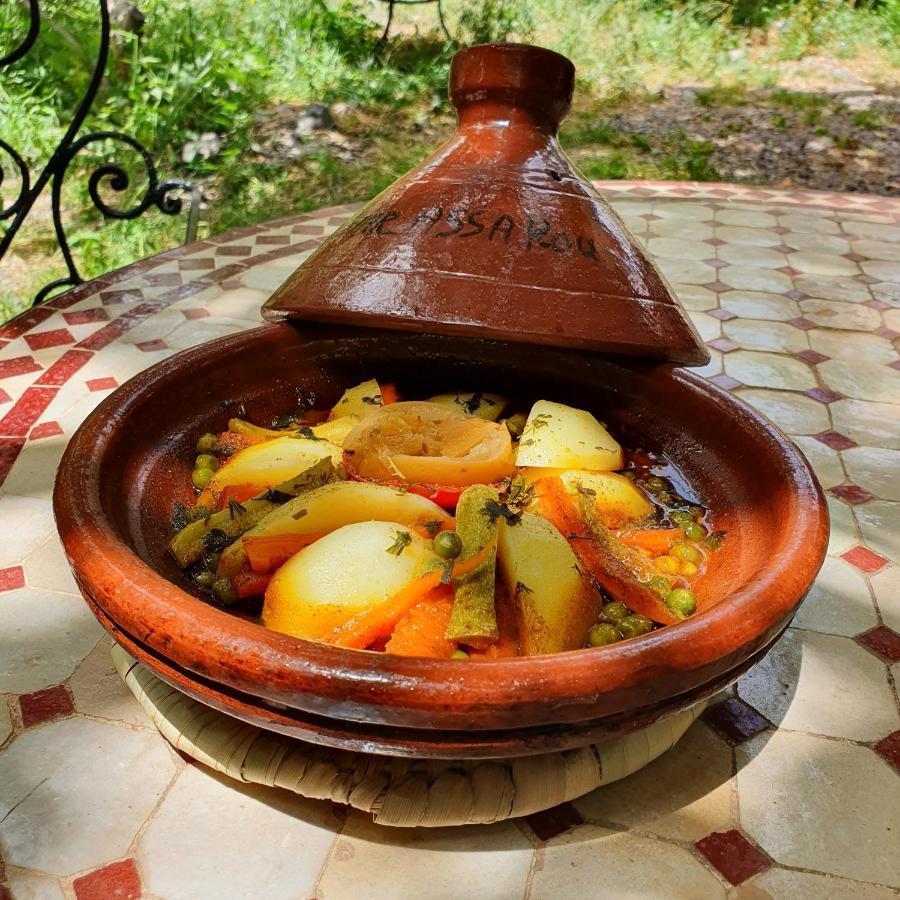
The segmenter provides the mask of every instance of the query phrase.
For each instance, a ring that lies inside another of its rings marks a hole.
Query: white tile
[[[0,840],[5,858],[10,864],[58,875],[67,875],[89,869],[123,856],[176,770],[170,753],[159,735],[73,717],[30,729],[17,737],[0,756]]]
[[[802,391],[816,387],[816,380],[810,367],[802,361],[778,354],[757,351],[739,350],[725,355],[724,364],[726,373],[747,385],[751,386],[787,390]]]
[[[801,316],[800,307],[796,301],[779,294],[751,291],[740,291],[733,290],[720,293],[720,302],[722,307],[745,319],[776,321],[787,321]]]
[[[312,897],[314,883],[333,839],[334,820],[329,803],[309,800],[281,790],[240,783],[192,765],[182,771],[141,838],[137,851],[146,890],[168,900],[236,900],[240,898],[274,900]]]
[[[738,695],[777,725],[793,730],[866,741],[877,740],[900,727],[900,721],[883,663],[849,638],[790,628],[779,640],[765,658],[738,681]]]
[[[825,561],[809,593],[800,608],[792,624],[798,628],[851,637],[861,634],[878,624],[875,608],[864,577],[857,569],[843,560],[829,557]]]
[[[595,900],[713,900],[727,896],[722,883],[687,849],[625,832],[615,832],[595,826],[586,825],[550,841],[543,853],[542,863],[534,872],[530,900],[574,900],[584,898]]]
[[[871,584],[875,594],[876,601],[885,625],[900,633],[900,566],[893,565],[871,576]]]
[[[900,372],[883,364],[862,359],[856,360],[841,359],[823,362],[818,365],[818,372],[828,387],[851,398],[886,403],[896,403],[900,393]]]
[[[862,303],[872,299],[871,295],[866,285],[853,279],[848,278],[807,275],[797,275],[794,282],[797,290],[816,298],[858,303]]]
[[[736,391],[737,396],[757,409],[788,433],[794,435],[810,435],[829,430],[830,424],[825,405],[801,394],[782,390],[770,390],[766,388],[743,388]],[[837,483],[844,481],[842,475]]]
[[[6,494],[0,496],[0,520],[3,524],[3,539],[0,543],[0,568],[8,567],[21,564],[27,556],[39,547],[55,531],[49,500]],[[15,523],[15,527],[10,527],[8,523]]]
[[[900,885],[900,856],[897,852],[896,812],[900,807],[900,780],[892,769],[869,748],[814,736],[780,731],[755,737],[737,747],[739,801],[743,828],[777,863],[895,887]]]
[[[826,489],[843,483],[846,478],[839,454],[816,439],[809,436],[793,435],[793,440],[811,465],[822,486]]]
[[[833,876],[787,870],[775,866],[746,883],[765,891],[768,895],[777,900],[891,900],[897,896],[895,892],[886,888]]]
[[[770,269],[762,269],[751,266],[730,265],[718,270],[719,280],[735,289],[759,292],[784,293],[793,289],[793,284],[789,275]]]
[[[51,500],[57,468],[68,441],[68,437],[64,434],[27,443],[16,460],[3,485],[4,493],[39,499],[47,502]],[[50,421],[52,417],[44,414],[41,421]]]
[[[714,831],[724,831],[731,828],[732,750],[702,722],[696,722],[675,746],[645,768],[627,778],[596,790],[573,803],[586,819],[597,820],[628,828],[635,828],[680,841],[694,842]],[[660,784],[668,785],[665,791],[660,790]]]
[[[788,353],[795,353],[809,349],[808,335],[792,325],[782,322],[735,319],[722,323],[724,336],[745,349],[756,350],[767,350]]]
[[[32,692],[64,681],[100,639],[103,631],[81,598],[70,595],[25,588],[0,595],[0,661],[0,692],[19,693]]]
[[[865,359],[870,362],[889,364],[897,359],[897,353],[889,341],[876,335],[858,331],[845,331],[819,328],[811,330],[808,334],[811,348],[834,359]]]
[[[876,447],[859,446],[841,452],[850,480],[881,499],[900,501],[900,450],[887,449]]]
[[[30,587],[50,591],[66,593],[77,595],[79,590],[57,534],[53,534],[24,561],[26,583]]]
[[[533,854],[532,846],[511,821],[492,825],[432,829],[388,828],[374,824],[368,816],[352,812],[343,831],[335,844],[320,882],[319,900],[357,900],[361,898],[389,898],[393,900],[453,900],[466,894],[471,878],[477,880],[477,894],[491,900],[523,897]]]
[[[856,330],[866,332],[875,330],[881,327],[881,318],[878,311],[864,305],[835,300],[812,298],[799,301],[802,315],[819,326],[831,329],[839,329]]]
[[[860,542],[860,533],[851,507],[833,496],[825,496],[830,518],[830,532],[828,548],[828,553],[833,556],[844,552]]]
[[[110,653],[112,639],[106,636],[97,645],[78,667],[69,682],[76,710],[87,715],[152,728],[152,723],[130,690],[123,682],[115,668]]]
[[[58,880],[53,877],[16,868],[11,868],[8,872],[8,881],[14,900],[64,900],[64,895]]]
[[[872,500],[855,508],[854,512],[865,543],[875,552],[896,563],[900,563],[900,503],[881,500]]]

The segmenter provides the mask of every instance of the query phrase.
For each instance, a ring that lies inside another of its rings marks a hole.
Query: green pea
[[[605,604],[602,609],[600,618],[602,622],[617,622],[629,614],[629,611],[623,602],[615,601]]]
[[[218,439],[216,435],[212,433],[205,433],[197,440],[196,451],[199,453],[209,453],[214,449],[218,441]]]
[[[208,551],[203,554],[202,558],[203,564],[206,570],[212,573],[216,573],[221,555],[219,552],[212,551]]]
[[[593,626],[588,633],[587,640],[589,645],[593,647],[599,647],[619,641],[621,637],[616,627],[610,623],[600,623]]]
[[[667,491],[661,491],[656,495],[659,502],[667,505],[671,503],[673,499],[672,495]]]
[[[462,541],[456,532],[446,530],[438,533],[433,540],[434,551],[443,558],[448,559],[457,558],[462,551]]]
[[[216,471],[219,467],[219,460],[214,456],[210,454],[201,454],[196,457],[195,464],[195,468],[200,469],[207,468]]]
[[[689,512],[693,518],[698,520],[702,518],[704,511],[701,507],[691,505],[688,509]]]
[[[670,512],[670,519],[678,526],[683,527],[693,521],[693,518],[689,510],[685,509],[678,509]]]
[[[652,492],[665,491],[668,486],[665,480],[657,476],[652,476],[646,480],[647,488]]]
[[[224,606],[233,606],[238,600],[237,594],[231,579],[224,577],[215,579],[211,586],[212,591],[217,600]]]
[[[682,588],[678,588],[671,591],[665,598],[665,603],[673,610],[685,616],[691,615],[696,609],[696,599],[692,592]]]
[[[653,624],[651,620],[641,615],[633,614],[624,618],[617,623],[617,627],[619,632],[623,638],[630,638],[644,634],[652,630]]]
[[[209,468],[198,468],[193,471],[192,476],[192,483],[195,488],[199,490],[203,490],[212,478],[214,474],[213,470]]]
[[[469,655],[464,649],[458,649],[452,653],[451,658],[454,659],[468,659]]]
[[[649,588],[664,597],[671,589],[668,580],[660,576],[658,576],[651,579],[647,585]]]
[[[679,543],[672,547],[670,554],[683,561],[690,562],[696,564],[702,561],[702,555],[696,547],[690,544]]]
[[[204,588],[211,588],[213,583],[216,579],[215,574],[207,569],[206,569],[199,572],[194,579],[198,585]]]
[[[706,532],[704,528],[698,524],[693,522],[684,526],[683,529],[685,536],[688,540],[695,541],[699,541],[705,538]]]

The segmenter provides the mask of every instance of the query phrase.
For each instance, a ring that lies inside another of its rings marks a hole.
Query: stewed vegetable
[[[679,622],[703,608],[703,574],[725,535],[708,529],[706,509],[686,493],[685,482],[659,459],[640,451],[627,452],[590,412],[544,399],[525,409],[494,393],[450,392],[422,400],[403,400],[395,386],[372,379],[347,389],[330,410],[300,410],[260,424],[232,417],[223,432],[201,434],[192,456],[190,481],[198,493],[194,505],[176,507],[170,551],[204,597],[283,633],[351,648],[464,661],[612,646]]]

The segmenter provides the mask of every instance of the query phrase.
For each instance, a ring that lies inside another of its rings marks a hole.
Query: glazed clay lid
[[[709,354],[667,283],[596,189],[577,171],[557,143],[556,132],[571,104],[575,69],[568,59],[551,51],[521,44],[488,44],[461,50],[451,62],[450,97],[458,113],[458,130],[445,145],[379,195],[327,239],[274,293],[263,307],[264,319],[326,322],[441,334],[460,334],[532,344],[603,351],[701,366],[709,361]]]

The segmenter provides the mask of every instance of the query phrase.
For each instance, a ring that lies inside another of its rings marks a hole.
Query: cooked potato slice
[[[207,490],[216,493],[231,485],[243,485],[256,487],[262,491],[292,477],[321,459],[330,457],[336,466],[341,463],[342,455],[339,446],[324,440],[313,440],[289,436],[285,436],[251,446],[237,453],[218,469],[207,485]]]
[[[506,398],[496,394],[472,393],[442,393],[428,399],[430,402],[449,407],[489,421],[497,421],[508,402]]]
[[[516,463],[519,467],[572,468],[605,471],[619,469],[623,464],[622,448],[590,412],[550,401],[542,400],[535,403],[528,417],[518,448]]]
[[[303,638],[324,639],[352,616],[364,610],[387,601],[439,560],[432,548],[431,542],[407,532],[403,523],[370,521],[346,525],[298,552],[276,572],[267,589],[262,614],[262,623],[271,629]]]
[[[316,438],[327,440],[339,445],[359,420],[359,416],[355,414],[349,414],[333,420],[309,427],[308,432]],[[295,426],[284,429],[273,429],[255,425],[240,419],[234,418],[228,422],[228,430],[240,434],[262,441],[274,440],[297,432],[299,427]],[[303,434],[308,434],[304,428]]]
[[[381,388],[376,379],[370,379],[354,387],[346,389],[331,411],[329,419],[333,420],[352,415],[364,418],[372,412],[381,408],[383,404]]]
[[[629,479],[622,475],[612,472],[592,472],[584,470],[569,469],[525,468],[519,472],[529,483],[539,478],[551,476],[559,476],[568,493],[575,495],[579,492],[579,486],[584,490],[594,492],[598,512],[604,524],[611,528],[618,528],[626,524],[645,519],[653,513],[653,505],[643,492]]]
[[[501,526],[498,547],[498,558],[505,582],[515,604],[520,647],[524,656],[576,649],[583,646],[588,629],[596,621],[600,605],[600,598],[579,571],[576,558],[567,541],[553,525],[536,513],[525,512],[515,526],[504,522]]]

